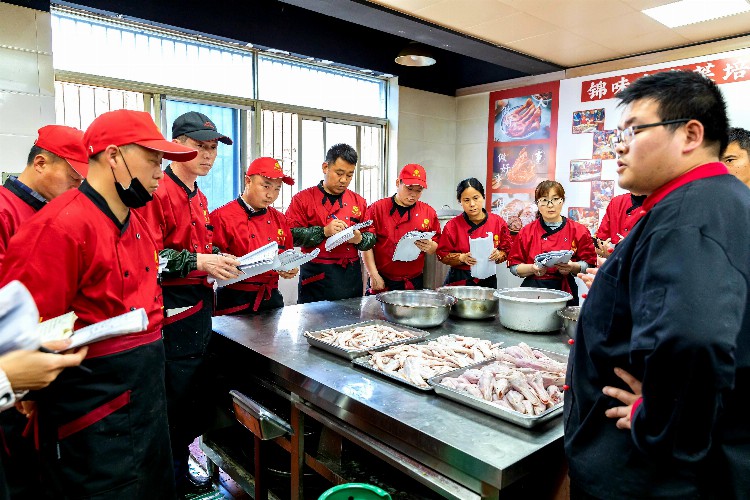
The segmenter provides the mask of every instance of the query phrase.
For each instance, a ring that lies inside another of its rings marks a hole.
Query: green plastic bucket
[[[322,493],[318,500],[391,500],[391,496],[384,490],[376,486],[360,483],[345,483],[331,488]]]

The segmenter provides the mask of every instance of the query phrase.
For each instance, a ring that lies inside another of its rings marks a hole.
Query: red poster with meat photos
[[[533,206],[534,190],[540,181],[555,178],[555,163],[559,97],[559,81],[490,93],[489,105],[487,178],[485,184],[487,208],[505,219],[514,233],[532,220],[537,208]]]

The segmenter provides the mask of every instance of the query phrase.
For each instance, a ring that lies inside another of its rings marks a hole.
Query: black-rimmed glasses
[[[632,141],[638,131],[652,127],[688,122],[691,119],[675,119],[673,120],[669,120],[647,124],[637,125],[631,126],[623,130],[615,130],[614,134],[609,137],[609,144],[612,149],[616,148],[617,144],[621,143],[625,146],[628,146]]]
[[[555,197],[551,199],[541,198],[536,201],[537,206],[552,206],[559,205],[563,203],[564,199],[559,197]]]

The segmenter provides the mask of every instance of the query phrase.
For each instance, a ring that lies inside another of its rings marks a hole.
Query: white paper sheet
[[[354,235],[354,231],[368,227],[373,224],[372,219],[361,223],[355,224],[340,232],[328,238],[325,244],[326,251],[330,251],[351,239]]]
[[[277,271],[282,271],[286,272],[299,267],[304,264],[312,260],[318,256],[320,252],[319,247],[308,253],[305,253],[297,249],[290,249],[279,254],[280,265],[274,269]]]
[[[39,323],[39,314],[35,303],[30,293],[23,284],[18,281],[12,281],[0,289],[0,354],[4,354],[13,350],[22,349],[30,350],[37,349],[40,345],[40,337],[37,331],[37,327]]]
[[[415,244],[416,241],[421,240],[430,240],[437,233],[434,231],[428,232],[414,231],[410,231],[405,234],[402,237],[395,248],[392,260],[397,261],[411,262],[417,259],[421,251]]]
[[[241,272],[239,276],[228,280],[217,280],[209,278],[209,283],[215,282],[217,287],[220,288],[266,272],[276,268],[280,265],[278,254],[278,242],[272,242],[249,253],[239,258],[240,264],[239,268]]]
[[[133,311],[87,326],[75,331],[71,337],[71,345],[65,350],[104,340],[109,338],[127,334],[141,332],[147,329],[148,325],[148,317],[144,308],[140,308]]]
[[[486,237],[469,239],[471,256],[478,262],[470,268],[471,276],[481,280],[497,274],[497,266],[495,262],[488,259],[494,248],[493,241],[493,233],[488,232]]]

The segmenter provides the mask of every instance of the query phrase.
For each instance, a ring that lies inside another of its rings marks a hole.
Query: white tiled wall
[[[25,165],[28,152],[36,137],[38,128],[55,122],[54,101],[54,75],[52,63],[51,20],[49,12],[44,12],[0,2],[0,149],[3,153],[0,171],[9,172],[19,172]]]
[[[415,163],[423,165],[427,171],[428,187],[421,199],[439,210],[445,203],[452,207],[456,206],[454,177],[456,150],[456,98],[400,86],[399,95],[398,173],[404,164]],[[385,192],[390,195],[395,191],[395,176],[393,182]]]

